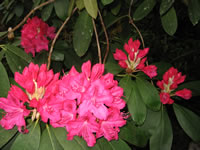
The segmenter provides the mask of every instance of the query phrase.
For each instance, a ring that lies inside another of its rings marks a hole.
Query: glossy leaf
[[[117,15],[120,11],[122,4],[122,2],[120,1],[116,1],[116,5],[114,2],[114,6],[112,6],[111,10],[112,14]]]
[[[107,5],[113,2],[115,0],[102,0],[100,1],[104,4],[102,5]]]
[[[165,14],[163,13],[165,13],[170,9],[173,4],[175,0],[162,0],[160,6],[160,14],[161,16]]]
[[[0,148],[10,140],[17,132],[17,128],[14,128],[10,130],[6,130],[0,126]]]
[[[73,44],[75,51],[76,52],[78,56],[82,56],[86,53],[88,49],[92,38],[93,32],[92,18],[90,17],[86,11],[82,11],[77,20],[75,25],[74,32],[73,40]]]
[[[123,150],[121,149],[126,150],[131,150],[131,149],[124,141],[119,138],[118,140],[113,140],[109,142],[109,140],[108,142],[105,138],[101,138],[97,140],[97,144],[99,145],[100,149],[101,150]]]
[[[142,19],[149,14],[154,7],[156,3],[156,0],[144,0],[136,9],[133,13],[133,19],[136,21],[138,21]]]
[[[70,0],[69,5],[68,12],[68,16],[71,16],[71,14],[73,10],[75,4],[75,0]]]
[[[83,0],[76,0],[76,5],[79,10],[81,10],[85,7],[84,4]]]
[[[105,65],[105,69],[106,71],[111,73],[115,75],[119,73],[124,69],[120,67],[117,63],[107,62]]]
[[[6,56],[5,54],[7,62],[10,68],[14,75],[15,72],[22,72],[24,68],[24,67],[28,65],[28,63],[13,53],[12,53],[8,51],[6,51]]]
[[[27,62],[28,63],[32,62],[33,61],[31,56],[27,54],[24,50],[13,45],[11,45],[7,44],[6,46],[5,44],[5,49],[8,49],[6,50],[14,54],[19,57],[23,60]]]
[[[4,32],[0,32],[0,37],[1,37],[8,33],[8,31],[2,31]]]
[[[25,134],[21,133],[16,139],[13,144],[11,148],[11,150],[22,150],[23,147],[23,150],[38,150],[40,141],[40,127],[38,123],[35,127],[35,124],[33,123],[29,130],[29,133]]]
[[[193,112],[186,108],[177,104],[173,104],[174,111],[178,121],[180,125],[187,134],[189,136],[195,141],[198,142],[200,141],[200,117]]]
[[[42,133],[41,139],[40,143],[39,150],[63,150],[62,146],[60,145],[55,136],[52,130],[52,127],[49,127],[48,130],[49,128],[49,132],[48,132],[47,127]]]
[[[192,92],[192,96],[199,96],[200,94],[200,80],[198,80],[194,81],[186,82],[178,86],[179,87],[175,90],[180,90],[186,88],[191,90]]]
[[[120,81],[119,83],[120,87],[122,87],[124,91],[124,98],[127,103],[128,101],[132,91],[132,83],[131,85],[132,81],[130,80],[132,80],[130,76],[125,76],[127,77],[123,77]]]
[[[66,134],[67,135],[66,129],[62,128],[52,128],[55,135],[57,139],[61,145],[64,149],[65,150],[88,150],[89,148],[84,140],[78,137],[74,137],[74,139],[73,140],[69,140],[65,139],[67,138]]]
[[[131,94],[130,95],[127,103],[128,107],[128,111],[129,111],[133,120],[134,121],[139,125],[143,124],[144,121],[146,117],[146,107],[143,101],[142,102],[142,98],[138,89],[136,82],[135,82],[131,80],[129,84],[133,85],[132,86]]]
[[[150,149],[155,150],[171,150],[172,142],[173,138],[172,127],[167,113],[165,109],[163,109],[162,112],[162,114],[160,122],[152,136],[151,135],[150,142]]]
[[[67,16],[68,10],[69,0],[57,0],[54,2],[54,6],[56,14],[60,19],[65,20]]]
[[[19,17],[23,14],[24,10],[24,8],[23,4],[20,3],[16,5],[14,9],[14,11],[17,17]]]
[[[83,0],[84,4],[85,7],[88,13],[91,17],[96,18],[97,17],[98,9],[97,0]]]
[[[51,59],[55,61],[63,61],[64,59],[64,54],[56,51],[53,51],[52,56],[52,58]]]
[[[141,95],[143,101],[147,106],[148,107],[153,110],[155,111],[160,109],[161,104],[159,94],[156,88],[151,83],[146,80],[144,80],[141,78],[136,78],[136,80],[137,86]]]
[[[0,63],[0,80],[1,78],[0,85],[0,97],[7,97],[9,89],[10,89],[10,84],[7,72],[6,71],[6,70],[1,62]]]
[[[139,147],[143,147],[146,146],[147,142],[148,142],[149,136],[148,132],[139,127],[137,127],[135,126],[133,121],[127,121],[127,123],[124,127],[120,128],[120,130],[119,137],[123,140],[127,141],[129,143]]]
[[[54,5],[52,4],[50,4],[48,5],[42,9],[41,14],[42,19],[43,21],[47,21],[51,15],[51,14],[53,10]]]
[[[199,12],[200,5],[200,1],[198,0],[190,0],[189,3],[188,10],[190,21],[191,21],[193,25],[195,25],[199,22],[200,18],[200,10]]]
[[[170,35],[174,35],[175,31],[176,32],[178,24],[176,13],[175,9],[174,8],[173,6],[165,15],[161,16],[161,19],[162,25],[166,33],[168,33]]]
[[[0,51],[0,62],[2,60],[5,54],[5,51],[1,50],[3,51]]]

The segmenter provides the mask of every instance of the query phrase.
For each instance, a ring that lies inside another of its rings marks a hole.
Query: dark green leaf
[[[73,140],[69,140],[65,139],[67,138],[66,134],[67,136],[67,133],[65,129],[63,128],[52,128],[55,135],[57,139],[64,149],[65,150],[88,150],[89,148],[84,140],[78,137],[74,137],[74,139]]]
[[[155,150],[171,150],[172,142],[173,138],[172,127],[167,113],[165,109],[162,110],[162,114],[161,118],[162,117],[158,126],[157,127],[157,128],[153,134],[150,139],[150,149]]]
[[[193,112],[184,107],[181,106],[177,104],[173,104],[174,111],[178,121],[180,125],[187,134],[189,136],[195,141],[198,142],[200,141],[200,117],[198,116]]]
[[[70,0],[69,5],[68,12],[68,16],[71,16],[71,14],[75,4],[75,0]]]
[[[41,139],[40,143],[39,150],[63,150],[62,146],[60,145],[55,136],[53,132],[51,127],[49,127],[49,133],[47,129],[47,127],[42,133]]]
[[[79,10],[83,9],[85,7],[84,4],[83,0],[76,0],[76,5]]]
[[[133,122],[134,121],[128,122],[127,120],[127,124],[123,127],[120,130],[119,137],[124,140],[131,144],[136,145],[134,146],[142,147],[146,146],[147,142],[148,142],[149,136],[148,132],[139,127],[136,127]]]
[[[2,31],[4,32],[0,32],[0,37],[1,37],[8,33],[8,31]]]
[[[136,22],[137,21],[142,19],[149,14],[154,7],[156,3],[156,0],[144,0],[134,12],[133,14],[133,18]]]
[[[11,150],[38,150],[40,141],[40,127],[38,123],[35,127],[35,123],[32,123],[34,124],[30,127],[29,132],[30,133],[25,134],[21,133],[16,139],[11,148]]]
[[[18,72],[22,72],[25,66],[29,65],[28,64],[27,62],[23,60],[19,57],[13,53],[9,51],[6,51],[6,56],[5,54],[7,62],[10,68],[13,73]]]
[[[98,11],[98,9],[97,0],[83,0],[84,4],[85,7],[89,15],[95,19],[96,19]]]
[[[123,150],[121,149],[126,150],[131,150],[131,149],[124,141],[119,138],[118,140],[113,140],[109,142],[109,140],[108,142],[105,138],[101,138],[97,140],[97,144],[98,144],[101,150]]]
[[[16,5],[14,9],[14,11],[17,17],[19,17],[23,14],[24,10],[24,8],[23,4],[20,3]]]
[[[15,13],[13,12],[11,12],[8,16],[6,22],[6,24],[14,17]]]
[[[178,86],[177,90],[180,90],[186,88],[191,90],[192,92],[192,96],[199,96],[200,94],[200,80],[196,80],[198,81],[193,81],[184,83]]]
[[[127,77],[124,77],[120,80],[119,85],[123,88],[124,92],[124,96],[126,96],[124,98],[127,103],[128,101],[132,91],[132,86],[131,82],[132,84],[131,77],[129,76],[125,76]]]
[[[176,12],[174,8],[175,7],[171,7],[170,9],[165,15],[161,16],[161,19],[162,25],[166,33],[169,33],[167,34],[172,35],[176,32],[178,24],[177,19]]]
[[[52,56],[52,58],[51,59],[55,61],[63,61],[64,59],[64,54],[56,51],[53,51]]]
[[[24,50],[13,45],[7,44],[6,46],[5,44],[5,48],[8,49],[6,50],[16,55],[28,63],[29,63],[33,61],[31,56],[27,54]]]
[[[47,21],[51,15],[53,8],[54,5],[52,4],[50,4],[48,5],[42,9],[41,14],[42,19],[43,21]]]
[[[0,126],[0,148],[5,144],[16,134],[17,130],[17,128],[13,128],[12,130],[6,130]]]
[[[106,71],[111,73],[115,75],[119,73],[124,69],[120,67],[117,63],[107,62],[105,65],[105,69]]]
[[[112,6],[111,10],[112,14],[117,15],[119,12],[121,8],[121,3],[122,5],[121,1],[116,1],[116,4],[113,6]]]
[[[10,84],[8,76],[6,70],[1,62],[0,63],[0,97],[7,97],[8,92],[10,88]]]
[[[133,85],[132,86],[132,90],[129,98],[127,103],[129,112],[130,112],[131,116],[133,120],[134,121],[139,125],[143,124],[144,121],[146,117],[146,107],[143,101],[142,102],[142,98],[138,89],[136,82],[131,80],[129,84]]]
[[[165,14],[163,13],[166,13],[171,7],[174,2],[174,0],[163,0],[161,1],[160,10],[160,14],[161,16]]]
[[[67,0],[57,0],[54,2],[54,6],[56,14],[60,19],[65,20],[67,16],[69,1]]]
[[[198,0],[190,0],[189,3],[188,10],[190,21],[191,21],[193,25],[195,25],[199,22],[200,18],[200,9],[199,11],[200,7],[200,1]]]
[[[77,20],[75,25],[74,32],[73,40],[73,44],[75,51],[76,52],[78,56],[82,56],[86,53],[88,49],[92,38],[93,32],[92,18],[90,17],[86,11],[82,11]]]
[[[161,104],[159,94],[157,90],[151,83],[146,80],[144,80],[140,78],[136,78],[136,80],[137,86],[141,95],[143,102],[151,109],[155,111],[160,109]]]
[[[0,50],[0,62],[3,58],[5,53],[6,52],[2,50],[1,52]]]
[[[113,2],[115,0],[102,0],[100,1],[104,4],[102,5],[107,5]]]

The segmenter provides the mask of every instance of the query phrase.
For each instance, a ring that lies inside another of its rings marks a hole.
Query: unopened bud
[[[8,38],[9,40],[13,40],[14,38],[14,32],[13,32],[11,27],[9,27],[8,30]]]

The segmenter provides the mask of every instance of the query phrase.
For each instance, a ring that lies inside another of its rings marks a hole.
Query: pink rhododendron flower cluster
[[[163,80],[157,82],[157,86],[161,89],[160,98],[161,102],[164,104],[173,104],[175,100],[171,99],[171,96],[178,96],[183,98],[187,100],[191,98],[192,97],[192,93],[191,90],[185,89],[174,92],[174,91],[178,86],[178,84],[183,83],[186,77],[184,74],[183,77],[181,72],[177,72],[179,71],[173,67],[171,67],[168,71],[164,73],[163,78]]]
[[[6,114],[2,119],[0,123],[5,129],[9,129],[13,128],[14,125],[18,126],[19,131],[21,132],[21,127],[27,128],[26,127],[25,121],[24,117],[27,117],[32,111],[32,120],[39,119],[40,116],[42,120],[42,121],[47,122],[49,118],[51,120],[55,120],[55,116],[57,109],[58,106],[56,105],[55,96],[54,96],[57,92],[58,88],[59,74],[54,74],[52,70],[48,71],[46,65],[44,64],[39,67],[38,65],[34,65],[32,62],[28,67],[25,67],[22,73],[23,74],[21,74],[17,72],[15,74],[15,80],[24,90],[24,91],[20,88],[18,86],[12,85],[7,97],[8,98],[0,98],[0,108],[5,110]],[[27,109],[25,103],[28,103],[29,105],[32,109],[30,110]]]
[[[150,65],[146,66],[145,63],[147,59],[147,57],[145,57],[149,51],[149,48],[144,48],[143,50],[139,49],[140,45],[140,41],[138,40],[133,41],[133,40],[131,37],[128,42],[129,43],[125,43],[124,48],[128,55],[121,50],[120,49],[116,49],[116,52],[112,55],[114,55],[114,59],[120,61],[117,63],[121,66],[119,67],[125,68],[127,73],[131,73],[135,72],[142,71],[146,74],[151,78],[156,76],[157,74],[156,69],[157,71],[157,67],[154,65]]]
[[[21,133],[23,128],[26,133],[26,125],[25,118],[30,116],[33,120],[40,119],[45,123],[49,122],[54,127],[65,127],[68,133],[66,138],[71,141],[75,135],[83,137],[89,146],[94,146],[97,138],[104,136],[108,141],[118,139],[118,132],[120,131],[119,127],[125,126],[126,122],[124,114],[120,110],[124,108],[126,104],[122,98],[123,94],[123,89],[118,86],[118,82],[114,79],[114,75],[109,73],[103,76],[104,70],[104,64],[97,64],[91,67],[91,62],[89,61],[82,65],[82,72],[79,74],[73,66],[67,75],[65,75],[59,80],[59,74],[54,74],[52,70],[48,71],[46,65],[37,66],[32,63],[23,70],[22,74],[15,72],[15,80],[23,89],[23,90],[17,86],[12,85],[7,98],[0,98],[0,108],[4,110],[6,114],[0,121],[1,126],[7,129],[11,129],[16,125]]]
[[[42,50],[47,50],[48,52],[48,47],[49,41],[47,38],[53,39],[55,36],[55,29],[54,27],[50,27],[44,22],[36,16],[31,19],[30,18],[27,20],[27,24],[24,25],[22,30],[21,31],[21,44],[23,48],[24,48],[26,53],[32,53],[33,57],[35,56],[35,52],[39,52]]]

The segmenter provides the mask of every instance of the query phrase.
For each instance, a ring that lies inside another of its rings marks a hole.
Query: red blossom
[[[24,25],[22,30],[21,31],[22,35],[21,36],[21,44],[23,48],[24,48],[26,53],[32,53],[33,57],[35,56],[35,52],[41,52],[39,51],[44,50],[48,51],[48,47],[49,41],[47,38],[48,36],[51,40],[52,39],[55,37],[55,29],[54,27],[50,27],[44,22],[36,16],[31,19],[30,18],[27,20],[27,24]]]
[[[161,89],[160,98],[161,102],[164,104],[171,104],[175,101],[170,98],[170,97],[175,95],[181,97],[185,99],[190,99],[192,97],[192,93],[191,90],[185,89],[177,91],[174,94],[174,90],[179,86],[177,85],[185,81],[186,76],[181,73],[182,72],[178,72],[178,70],[173,67],[172,67],[167,71],[165,72],[163,76],[163,80],[161,81],[157,81],[157,86]]]
[[[140,71],[142,71],[146,74],[151,78],[157,76],[157,71],[156,73],[157,67],[154,65],[146,66],[145,63],[147,59],[145,56],[148,54],[149,50],[149,48],[144,48],[143,50],[139,49],[140,45],[140,41],[138,40],[133,41],[133,40],[131,37],[128,42],[129,43],[125,43],[124,48],[127,53],[128,53],[128,58],[127,56],[122,50],[116,49],[116,51],[113,55],[115,60],[116,60],[120,61],[118,63],[120,67],[126,69],[126,70],[128,73],[132,73]]]

